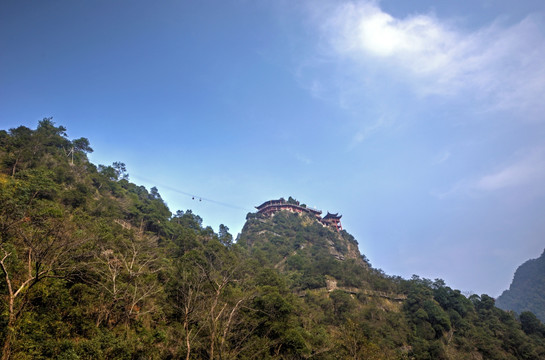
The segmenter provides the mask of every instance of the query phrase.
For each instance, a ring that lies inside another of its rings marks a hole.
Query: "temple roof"
[[[307,208],[302,207],[298,206],[298,208],[300,208],[304,210],[308,211],[315,214],[320,214],[323,212],[320,210],[318,210],[310,208],[307,207]]]
[[[294,203],[290,203],[285,200],[284,198],[281,198],[277,200],[269,200],[258,206],[256,206],[256,210],[257,208],[259,212],[265,209],[270,206],[278,206],[289,207],[299,209],[305,212],[319,215],[323,212],[320,210],[316,210],[311,208],[305,207],[299,205],[299,202]]]
[[[267,206],[274,205],[286,204],[286,200],[283,198],[281,198],[277,200],[269,200],[258,206],[255,207],[259,210]]]
[[[328,212],[327,213],[327,214],[324,218],[323,216],[323,220],[332,219],[339,219],[343,216],[342,215],[338,215],[338,213],[333,214]]]

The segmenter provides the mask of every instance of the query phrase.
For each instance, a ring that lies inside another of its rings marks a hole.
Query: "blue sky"
[[[290,195],[320,210],[342,213],[343,226],[359,240],[361,250],[375,266],[390,274],[444,279],[450,286],[466,291],[497,296],[507,287],[518,264],[540,255],[545,245],[545,14],[543,1],[321,1],[114,1],[5,1],[0,3],[0,124],[3,129],[24,125],[35,127],[40,118],[52,116],[56,123],[67,127],[70,138],[87,137],[95,150],[90,160],[102,164],[125,162],[132,181],[147,187],[156,186],[172,211],[191,209],[217,230],[222,222],[235,234],[242,228],[247,212],[266,200]]]

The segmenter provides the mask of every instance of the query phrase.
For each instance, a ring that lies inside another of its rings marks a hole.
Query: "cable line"
[[[154,181],[138,176],[130,176],[133,178],[153,184],[167,190],[183,195],[187,196],[194,200],[198,199],[200,202],[204,201],[216,204],[222,206],[234,209],[247,211],[252,212],[253,210],[240,206],[223,202],[208,198],[196,195],[197,194],[187,192],[167,185],[157,183]]]

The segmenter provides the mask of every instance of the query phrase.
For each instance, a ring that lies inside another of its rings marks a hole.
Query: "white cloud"
[[[545,106],[541,96],[545,91],[545,37],[541,18],[530,16],[513,26],[505,26],[498,22],[487,25],[476,31],[467,31],[453,22],[445,21],[430,14],[420,14],[398,19],[382,10],[376,2],[364,1],[360,2],[349,2],[329,8],[322,15],[320,20],[323,38],[332,61],[349,61],[352,65],[389,72],[395,76],[406,77],[417,92],[423,95],[435,94],[446,95],[464,94],[469,91],[490,109],[522,109],[535,118],[545,111]]]
[[[441,164],[445,162],[451,157],[451,153],[448,151],[444,151],[435,156],[432,162],[432,165],[437,165]]]
[[[325,90],[324,87],[320,81],[315,79],[312,82],[310,85],[309,89],[313,97],[317,98],[321,98],[324,96],[323,94]]]
[[[486,191],[493,191],[511,187],[516,187],[531,184],[541,184],[545,178],[545,150],[541,148],[533,151],[514,162],[503,167],[498,170],[485,175],[478,179],[474,185],[475,189]]]
[[[371,124],[367,125],[359,131],[357,131],[353,138],[353,145],[363,142],[373,134],[379,131],[384,128],[392,126],[392,122],[387,120],[385,116],[381,116],[378,120]]]
[[[415,72],[428,72],[443,66],[448,59],[446,52],[455,35],[442,26],[432,17],[420,15],[403,20],[399,20],[384,12],[373,3],[363,3],[359,4],[347,3],[337,9],[336,13],[326,22],[325,28],[330,34],[331,43],[337,52],[342,55],[352,55],[356,57],[363,55],[370,55],[385,58],[398,57],[409,61],[404,63]]]
[[[518,153],[514,155],[512,160],[483,175],[477,177],[461,179],[445,191],[432,190],[429,194],[441,200],[460,195],[478,195],[497,192],[511,189],[515,190],[517,195],[528,194],[526,195],[536,196],[544,192],[543,184],[545,181],[545,147],[538,147],[527,151]],[[525,191],[520,192],[521,189]]]
[[[452,186],[447,190],[439,190],[435,189],[430,191],[430,195],[440,200],[451,198],[462,193],[466,193],[470,186],[468,181],[464,179],[459,181]]]

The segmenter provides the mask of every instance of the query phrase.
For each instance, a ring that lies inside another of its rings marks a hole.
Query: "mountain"
[[[496,301],[497,306],[505,310],[511,310],[520,313],[527,311],[534,313],[541,321],[545,321],[545,250],[538,259],[532,259],[527,261],[517,268],[512,282],[508,290],[506,290],[500,295]]]
[[[217,234],[190,210],[171,212],[156,188],[147,189],[131,182],[124,163],[94,165],[86,157],[92,149],[87,138],[70,140],[64,127],[55,125],[51,119],[43,119],[34,130],[23,126],[0,132],[0,341],[3,359],[363,359],[380,360],[545,359],[545,327],[530,313],[522,313],[520,318],[495,306],[494,299],[485,294],[466,297],[440,280],[391,276],[373,267],[359,251],[357,241],[341,226],[341,216],[307,208],[292,198],[266,201],[249,215],[237,242],[222,224]]]
[[[507,359],[523,358],[534,359],[545,357],[543,340],[531,339],[539,344],[530,354],[521,349],[507,349],[516,343],[515,348],[521,346],[527,336],[523,329],[529,334],[545,336],[545,327],[531,318],[521,325],[512,314],[506,313],[495,307],[494,299],[486,295],[466,297],[458,290],[450,289],[440,278],[433,281],[415,276],[409,280],[387,275],[371,266],[365,256],[360,254],[357,241],[337,223],[326,222],[315,210],[300,209],[300,203],[291,197],[287,199],[270,200],[256,207],[258,211],[247,214],[247,220],[237,241],[261,267],[274,269],[285,275],[291,289],[302,298],[314,317],[321,313],[319,322],[314,323],[312,328],[337,329],[354,347],[346,345],[334,351],[347,357],[379,359]],[[319,311],[313,303],[322,304]]]
[[[339,229],[334,225],[325,225],[321,217],[315,213],[298,209],[286,203],[283,198],[275,202],[284,202],[285,209],[279,210],[269,213],[262,211],[248,214],[246,222],[242,230],[237,243],[249,249],[251,256],[260,260],[263,266],[271,267],[292,274],[294,286],[300,290],[322,288],[335,284],[346,287],[361,288],[366,282],[369,266],[365,257],[360,254],[357,241],[348,232]]]

